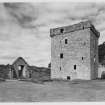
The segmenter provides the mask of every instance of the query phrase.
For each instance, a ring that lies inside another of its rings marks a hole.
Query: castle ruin
[[[95,79],[98,77],[98,39],[100,35],[100,34],[95,28],[90,21],[84,21],[86,22],[81,22],[77,24],[71,25],[73,26],[67,26],[51,29],[50,28],[51,44],[51,78],[54,79],[63,79],[67,80],[80,79],[88,80]]]

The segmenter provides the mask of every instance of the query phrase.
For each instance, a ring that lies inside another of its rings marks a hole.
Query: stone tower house
[[[81,22],[77,24],[71,25],[73,26],[68,26],[51,29],[50,28],[51,44],[51,78],[54,79],[65,79],[69,80],[76,79],[82,79],[87,80],[96,79],[98,76],[98,39],[100,35],[99,33],[89,21],[84,21],[86,22]]]

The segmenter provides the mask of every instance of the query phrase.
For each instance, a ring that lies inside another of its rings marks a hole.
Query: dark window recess
[[[83,61],[83,56],[82,59]]]
[[[86,45],[86,42],[84,42],[83,45]]]
[[[74,70],[76,70],[76,65],[74,65]]]
[[[61,72],[61,68],[60,66],[60,70]]]
[[[65,38],[65,44],[69,43],[68,42],[67,38],[66,40]]]
[[[70,76],[67,76],[67,80],[70,80]]]
[[[60,29],[60,32],[63,33],[64,31],[64,29]]]
[[[63,58],[63,53],[61,53],[60,56],[60,58]]]

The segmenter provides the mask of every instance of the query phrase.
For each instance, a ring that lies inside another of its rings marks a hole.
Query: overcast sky
[[[35,3],[0,3],[0,64],[6,64],[10,63],[10,64],[18,57],[22,56],[30,65],[43,66],[47,66],[50,61],[50,45],[51,47],[50,38],[50,28],[53,28],[61,26],[70,25],[77,23],[83,20],[83,21],[88,19],[92,21],[96,28],[100,33],[101,35],[99,41],[99,43],[103,43],[105,40],[105,34],[104,36],[105,30],[105,3],[81,3],[61,2],[45,2],[38,3],[33,2]]]

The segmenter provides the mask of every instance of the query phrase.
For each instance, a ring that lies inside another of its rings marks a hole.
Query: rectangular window
[[[70,80],[70,76],[67,76],[67,80]]]
[[[61,68],[60,66],[60,70],[61,72]]]
[[[67,38],[66,40],[65,38],[65,44],[69,43],[68,42]]]
[[[82,59],[83,61],[83,56]]]
[[[60,56],[60,58],[63,58],[63,53],[61,53]]]
[[[60,32],[63,33],[64,31],[63,27],[61,30],[60,28]]]
[[[94,62],[96,62],[96,55],[94,55]]]
[[[74,65],[74,70],[76,70],[76,65]]]

